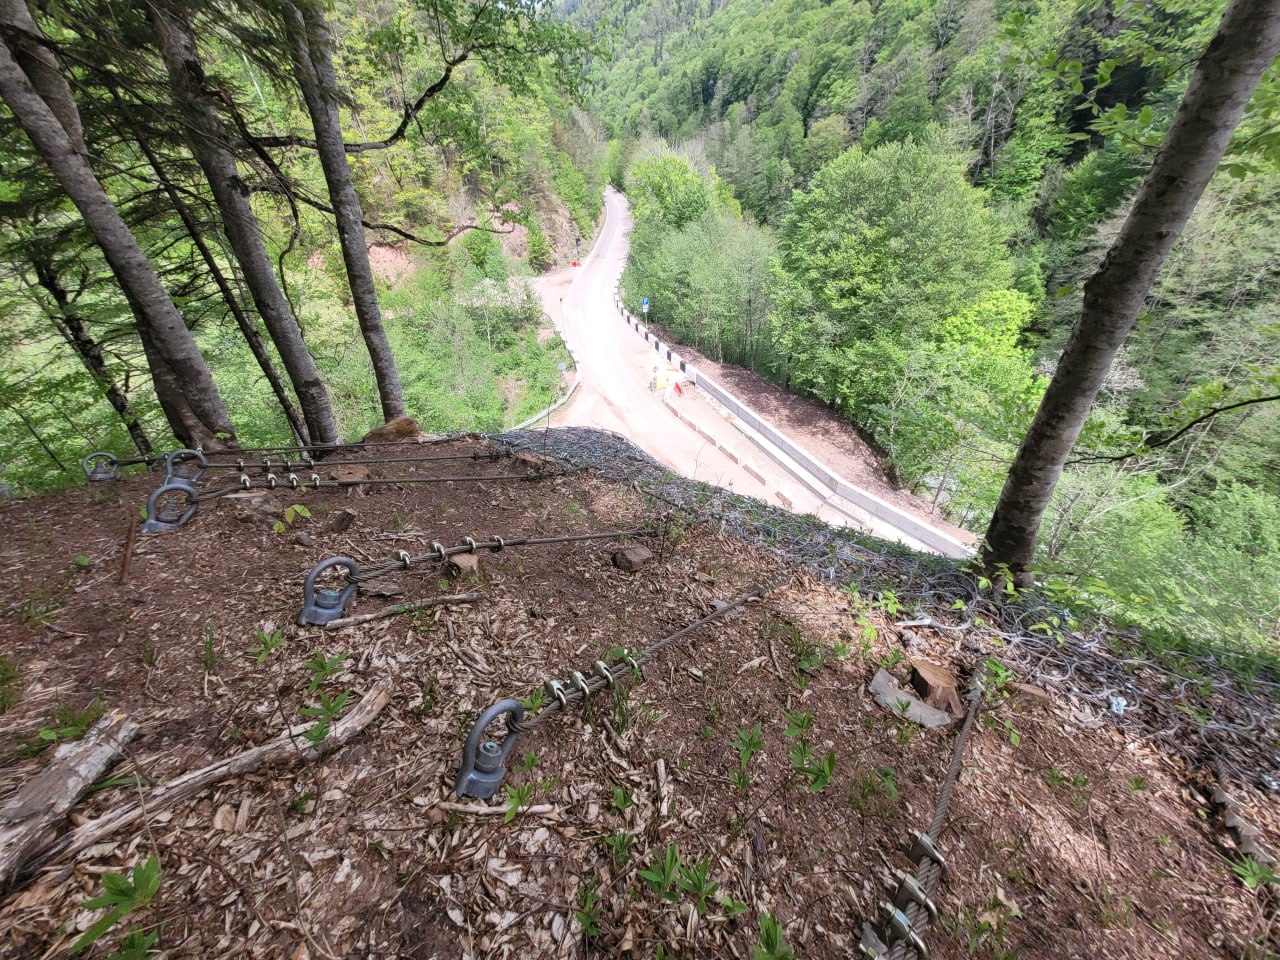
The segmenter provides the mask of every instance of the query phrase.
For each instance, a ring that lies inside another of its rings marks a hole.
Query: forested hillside
[[[544,407],[559,391],[564,353],[525,278],[574,253],[593,228],[599,204],[595,129],[574,102],[589,41],[530,2],[490,7],[465,3],[211,4],[87,1],[56,5],[5,3],[1,19],[12,51],[0,74],[0,299],[6,319],[0,356],[0,478],[14,495],[80,481],[79,459],[93,450],[146,454],[182,443],[327,443],[356,436],[407,410],[432,430],[499,430]]]
[[[831,405],[879,445],[906,484],[945,505],[951,518],[981,534],[1081,306],[1084,286],[1122,225],[1225,6],[1224,2],[852,2],[629,2],[586,0],[568,5],[572,21],[612,35],[616,57],[595,66],[594,101],[611,134],[610,176],[629,192],[637,222],[625,289],[633,310],[648,295],[652,320],[719,360],[740,363]],[[1273,63],[1247,109],[1225,160],[1159,275],[1141,317],[1109,373],[1044,520],[1036,566],[1072,592],[1172,636],[1274,642],[1280,622],[1280,424],[1280,329],[1274,321],[1280,275],[1276,198],[1280,185],[1280,74]]]

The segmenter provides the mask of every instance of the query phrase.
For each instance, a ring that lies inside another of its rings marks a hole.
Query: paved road
[[[547,310],[577,361],[582,384],[572,400],[553,415],[552,425],[593,426],[619,433],[682,475],[756,497],[801,513],[810,513],[835,526],[851,526],[922,549],[921,543],[847,502],[820,496],[753,446],[733,420],[695,389],[686,390],[684,396],[667,395],[685,418],[684,422],[649,389],[656,364],[674,379],[675,371],[619,317],[613,303],[613,290],[626,262],[631,221],[624,197],[609,188],[605,194],[606,219],[596,245],[580,266],[541,278],[535,282]]]

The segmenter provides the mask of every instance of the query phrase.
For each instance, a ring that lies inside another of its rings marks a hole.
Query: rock
[[[448,561],[449,570],[455,577],[476,580],[480,578],[479,557],[472,553],[463,553],[451,556]]]
[[[328,473],[331,479],[347,483],[364,481],[370,479],[370,472],[366,466],[357,465],[337,465]]]
[[[361,588],[361,592],[371,597],[392,598],[404,595],[404,589],[394,582],[383,580],[367,581]]]
[[[333,513],[330,521],[329,528],[331,532],[338,533],[344,532],[349,528],[356,517],[356,512],[348,508],[342,508]]]
[[[949,671],[938,665],[926,660],[919,659],[910,661],[912,669],[910,681],[912,686],[928,705],[947,712],[955,717],[963,716],[964,710],[958,690],[959,682]]]
[[[240,522],[247,523],[259,521],[266,521],[273,523],[281,518],[283,513],[283,507],[275,498],[261,491],[249,496],[238,496],[234,494],[227,498],[232,505],[232,515]]]
[[[1037,702],[1047,706],[1052,704],[1054,698],[1048,691],[1040,687],[1024,683],[1014,682],[1009,684],[1010,688],[1018,698],[1031,702]]]
[[[427,438],[417,421],[405,414],[391,419],[382,426],[371,431],[362,438],[362,443],[374,443],[404,441],[416,441]]]
[[[314,538],[304,532],[297,532],[293,538],[293,543],[302,547],[313,547],[315,542]]]
[[[654,555],[652,551],[642,545],[633,545],[614,552],[612,556],[612,562],[614,566],[627,572],[636,572],[653,559]]]
[[[897,717],[903,718],[929,728],[943,727],[952,723],[953,719],[948,713],[926,704],[903,689],[893,677],[884,669],[879,669],[873,679],[869,688],[879,704]]]

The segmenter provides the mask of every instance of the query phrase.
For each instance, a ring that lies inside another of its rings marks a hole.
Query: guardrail
[[[857,487],[833,471],[800,447],[729,391],[702,373],[654,334],[624,307],[616,284],[613,298],[616,309],[625,322],[643,336],[655,351],[688,375],[692,382],[736,416],[756,434],[810,474],[820,486],[820,490],[764,445],[757,443],[761,450],[803,484],[822,496],[833,495],[839,496],[930,548],[948,557],[965,558],[974,554],[970,547],[870,492]]]

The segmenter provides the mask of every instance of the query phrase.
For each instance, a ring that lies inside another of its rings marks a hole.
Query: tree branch
[[[1268,395],[1253,398],[1211,409],[1205,413],[1187,423],[1173,433],[1145,443],[1142,448],[1117,455],[1089,455],[1073,458],[1067,461],[1070,465],[1118,462],[1141,456],[1153,450],[1170,445],[1195,427],[1214,418],[1223,413],[1261,403],[1280,401],[1280,395]]]

